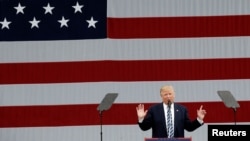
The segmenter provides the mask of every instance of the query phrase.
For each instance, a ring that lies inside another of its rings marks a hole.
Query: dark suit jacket
[[[141,124],[138,122],[140,128],[144,131],[148,130],[152,128],[152,138],[166,138],[167,136],[167,132],[166,121],[164,113],[164,110],[163,103],[159,103],[152,106],[148,109],[148,112]],[[174,136],[175,138],[180,137],[184,137],[184,130],[191,131],[193,131],[202,125],[202,124],[199,123],[197,119],[196,119],[192,121],[190,120],[187,109],[182,105],[175,103],[174,104]]]

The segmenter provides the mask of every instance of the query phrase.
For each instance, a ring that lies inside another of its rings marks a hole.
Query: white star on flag
[[[83,5],[79,5],[78,1],[75,6],[71,6],[75,9],[75,13],[79,12],[82,13],[81,7],[82,9]]]
[[[2,25],[2,29],[6,28],[9,29],[9,24],[12,22],[8,22],[6,18],[4,18],[4,21],[0,22]]]
[[[63,15],[61,20],[59,20],[57,21],[61,23],[61,27],[60,25],[61,28],[64,26],[68,27],[67,23],[69,20],[70,19],[65,19]]]
[[[16,14],[22,13],[23,15],[24,13],[24,11],[23,11],[25,7],[26,6],[21,6],[20,2],[17,7],[13,7],[17,10]]]
[[[52,16],[52,10],[56,7],[51,7],[49,2],[46,7],[42,7],[45,9],[45,14],[50,13]]]
[[[89,29],[92,25],[92,27],[96,28],[95,25],[98,21],[95,21],[93,18],[92,16],[90,20],[85,20],[89,23],[88,27]]]
[[[33,25],[31,25],[31,29],[35,27],[39,28],[38,23],[40,23],[40,21],[38,20],[36,20],[35,16],[32,21],[28,21]]]

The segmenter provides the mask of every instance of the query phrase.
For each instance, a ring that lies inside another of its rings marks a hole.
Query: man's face
[[[174,102],[175,92],[174,94],[174,89],[171,87],[169,86],[165,86],[167,87],[162,87],[160,93],[161,97],[163,102],[167,104],[168,102],[169,101]]]

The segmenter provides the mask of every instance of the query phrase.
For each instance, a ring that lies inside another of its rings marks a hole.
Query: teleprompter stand
[[[236,126],[236,112],[237,108],[241,107],[240,106],[239,104],[231,93],[230,91],[217,91],[217,92],[219,96],[222,100],[223,101],[225,106],[229,108],[232,108],[234,112],[234,122]]]
[[[102,131],[102,117],[103,111],[110,109],[110,108],[117,97],[118,95],[118,93],[109,93],[105,95],[105,96],[97,108],[98,112],[99,110],[100,122],[100,126],[101,132],[100,130],[101,141],[103,140],[102,135],[103,134]]]

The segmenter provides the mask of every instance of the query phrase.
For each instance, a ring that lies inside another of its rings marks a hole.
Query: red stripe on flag
[[[216,37],[239,36],[250,36],[250,27],[249,29],[250,21],[250,15],[233,15],[231,16],[212,16],[190,17],[164,17],[130,18],[111,18],[113,17],[108,18],[108,37],[111,38],[177,38],[182,37],[180,38],[187,37]]]
[[[31,127],[54,126],[63,126],[86,125],[100,125],[100,119],[99,112],[97,109],[98,104],[92,104],[90,105],[67,105],[33,106],[18,106],[4,107],[0,107],[0,128],[11,127]],[[226,108],[222,102],[194,102],[192,103],[181,103],[188,108],[191,119],[196,118],[196,111],[202,104],[207,113],[204,121],[207,123],[223,123],[234,122],[234,113],[232,109]],[[136,109],[137,104],[131,104],[113,104],[109,110],[103,112],[102,119],[104,125],[124,125],[137,124],[137,120]],[[236,115],[236,122],[250,122],[250,115],[245,113],[249,113],[250,101],[239,101],[240,106],[237,110]],[[145,104],[146,109],[154,103]]]
[[[14,63],[0,64],[0,84],[14,84],[37,83],[52,83],[89,82],[112,81],[160,81],[169,80],[167,81],[176,80],[202,80],[225,79],[250,79],[250,58],[232,58],[230,59],[215,59],[181,60],[151,60],[129,61],[100,61],[78,62],[60,62],[38,63]]]

